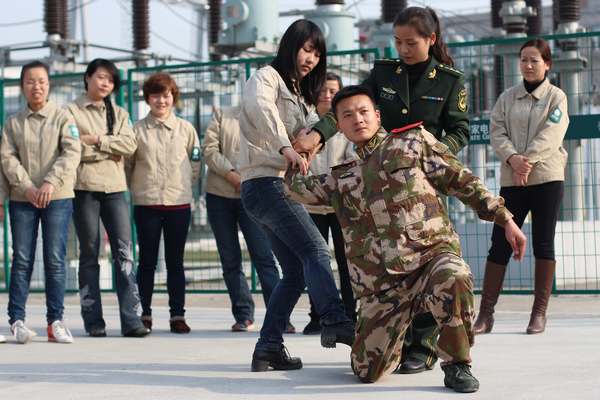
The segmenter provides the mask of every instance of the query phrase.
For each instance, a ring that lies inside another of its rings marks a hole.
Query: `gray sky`
[[[164,55],[168,54],[185,59],[193,58],[194,41],[196,29],[194,15],[190,7],[179,5],[166,5],[158,0],[152,0],[150,4],[151,22],[150,51]],[[91,3],[87,6],[87,23],[88,41],[93,43],[123,48],[131,48],[131,17],[126,11],[132,0],[84,0]],[[0,20],[0,46],[39,41],[44,41],[45,35],[43,21],[43,0],[10,0],[11,7],[4,7]],[[489,10],[490,0],[462,0],[453,2],[446,0],[431,0],[429,1],[409,1],[409,5],[429,5],[444,14],[476,9]],[[360,18],[376,18],[380,16],[381,0],[346,0],[346,6]],[[314,8],[314,0],[279,0],[279,11],[286,11],[292,9],[307,9]],[[13,52],[13,59],[26,58],[39,56],[40,52]],[[296,18],[280,18],[280,27],[282,31]],[[108,57],[119,55],[96,50],[91,53],[91,57],[103,56]],[[460,4],[456,7],[449,10],[449,4]],[[31,23],[13,24],[30,21],[39,20]],[[81,35],[78,30],[77,37]]]

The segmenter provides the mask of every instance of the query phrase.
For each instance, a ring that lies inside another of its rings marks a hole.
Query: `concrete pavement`
[[[600,399],[600,296],[564,296],[551,298],[549,321],[546,333],[532,336],[523,334],[528,321],[532,296],[502,296],[496,316],[497,320],[493,334],[478,337],[473,352],[473,372],[481,381],[481,390],[474,394],[460,395],[443,388],[443,374],[438,365],[431,371],[416,375],[391,375],[374,384],[361,384],[354,378],[349,367],[349,348],[343,345],[333,350],[321,349],[318,336],[286,335],[286,344],[292,355],[302,357],[305,367],[300,371],[256,373],[249,372],[250,358],[258,333],[232,333],[227,330],[233,322],[226,295],[188,295],[187,318],[193,332],[187,336],[168,333],[168,312],[166,294],[156,296],[154,311],[155,331],[144,340],[120,337],[115,294],[103,294],[109,338],[87,338],[84,334],[78,312],[78,296],[72,295],[67,298],[66,321],[76,337],[73,345],[46,343],[44,320],[44,296],[36,293],[28,302],[28,324],[40,334],[30,345],[18,345],[9,337],[9,343],[0,345],[0,399],[52,400],[81,399],[131,400],[136,399],[362,399],[441,399],[452,398],[529,400],[538,399]],[[304,295],[291,318],[299,332],[307,321],[307,301]],[[257,323],[262,320],[264,313],[261,297],[257,297]],[[7,322],[1,322],[0,332],[8,336]],[[1,294],[0,305],[7,304],[7,294]]]

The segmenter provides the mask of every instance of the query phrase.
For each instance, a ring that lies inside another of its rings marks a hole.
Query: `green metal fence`
[[[554,293],[600,293],[600,254],[596,244],[600,239],[599,225],[600,200],[598,182],[598,157],[600,130],[600,94],[597,89],[600,84],[600,32],[545,36],[552,46],[554,63],[549,78],[566,93],[569,100],[570,125],[564,145],[569,154],[565,184],[565,195],[556,233],[557,270]],[[452,42],[449,46],[457,67],[465,71],[465,80],[470,95],[471,141],[467,149],[462,152],[461,156],[466,165],[485,180],[486,185],[495,193],[499,193],[500,164],[489,144],[489,113],[501,91],[522,80],[518,71],[518,49],[528,38],[520,38],[457,43]],[[449,205],[450,214],[460,234],[466,259],[473,271],[476,287],[480,287],[491,234],[492,225],[478,222],[474,213],[452,199]],[[523,228],[530,238],[525,260],[520,263],[511,261],[504,287],[506,291],[514,293],[530,293],[533,283],[533,254],[531,246],[531,227],[529,216]],[[579,74],[580,85],[574,85],[571,78],[574,71]]]
[[[549,77],[567,93],[570,103],[571,124],[565,144],[570,154],[564,206],[556,233],[557,260],[556,293],[600,293],[600,253],[596,248],[600,233],[600,185],[598,181],[598,141],[600,126],[600,70],[600,32],[547,36],[554,49],[555,67]],[[496,39],[471,42],[449,44],[456,66],[464,71],[466,84],[470,95],[471,143],[460,155],[464,163],[483,179],[492,191],[499,192],[499,163],[489,145],[489,111],[503,88],[518,80],[516,51],[526,39]],[[151,74],[160,70],[172,74],[180,87],[181,99],[176,106],[178,115],[188,120],[196,127],[201,140],[215,108],[239,105],[245,80],[259,67],[269,62],[269,57],[154,67],[127,70],[127,87],[119,94],[119,102],[127,106],[133,121],[143,118],[148,111],[141,92],[143,82]],[[207,221],[203,190],[205,166],[201,178],[194,190],[193,219],[185,254],[187,289],[193,292],[225,292],[215,241]],[[473,270],[476,288],[480,287],[489,243],[492,225],[478,221],[474,213],[450,198],[448,210],[461,236],[465,258]],[[361,82],[368,73],[378,55],[377,50],[357,50],[328,53],[328,69],[339,74],[346,85]],[[531,293],[533,256],[529,246],[525,262],[511,263],[504,288],[509,293]],[[83,91],[81,75],[52,76],[52,97],[59,103],[66,103]],[[18,81],[0,81],[0,121],[24,105],[18,95]],[[68,261],[69,290],[76,290],[76,240],[71,230]],[[6,290],[9,267],[9,250],[10,236],[5,222],[4,236],[3,269],[0,273],[0,291]],[[254,291],[260,290],[240,235],[244,256],[244,268]],[[573,87],[558,69],[579,69],[581,86]],[[102,287],[106,290],[113,289],[111,268],[103,268]],[[166,279],[162,255],[157,274],[158,290],[164,290]],[[578,50],[573,54],[559,49],[566,44],[577,44]],[[108,264],[108,246],[104,246],[103,264]],[[560,61],[561,57],[574,56],[574,61]],[[523,230],[530,232],[530,225],[527,220]],[[36,287],[43,287],[40,279]]]
[[[50,99],[59,105],[64,105],[73,101],[80,95],[85,92],[83,73],[68,73],[50,76]],[[19,79],[8,79],[0,81],[0,121],[3,125],[6,118],[24,108],[26,104],[24,97],[20,95]],[[77,278],[78,262],[78,242],[72,222],[69,227],[67,246],[66,269],[67,290],[73,292],[78,290]],[[4,205],[5,211],[5,217],[3,225],[3,243],[1,256],[2,268],[0,268],[0,292],[6,291],[10,280],[10,263],[12,251],[10,229],[10,223],[8,215],[8,202]],[[112,291],[114,287],[112,280],[111,265],[110,249],[106,235],[102,234],[101,249],[99,262],[105,268],[101,268],[101,288],[106,291]],[[36,256],[32,278],[31,290],[35,292],[44,289],[42,252],[42,238],[40,229],[36,246]],[[124,98],[124,91],[122,87],[116,95],[116,102],[122,106]]]
[[[178,115],[195,125],[202,143],[205,130],[210,121],[215,108],[234,106],[240,102],[245,82],[255,70],[271,61],[271,57],[246,59],[168,66],[153,68],[141,68],[128,70],[128,105],[131,116],[135,121],[142,118],[149,112],[142,95],[142,84],[149,75],[158,71],[168,72],[176,81],[181,92],[177,110]],[[206,169],[203,165],[199,186],[195,188],[195,203],[193,209],[193,220],[186,247],[185,260],[187,287],[189,291],[215,292],[225,291],[219,259],[213,234],[207,221],[203,187]],[[377,56],[377,50],[358,50],[328,53],[328,69],[341,75],[346,84],[360,82],[365,77]],[[249,259],[243,238],[240,234],[240,240],[243,251],[243,265],[253,291],[259,290],[259,285]],[[162,254],[156,277],[157,284],[163,288],[166,283],[166,275]]]

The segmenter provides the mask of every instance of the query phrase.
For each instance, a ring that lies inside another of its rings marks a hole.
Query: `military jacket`
[[[389,131],[419,121],[423,121],[424,127],[443,143],[447,145],[452,153],[456,154],[469,142],[469,127],[467,91],[464,85],[463,72],[441,63],[432,57],[424,72],[417,81],[414,88],[409,89],[409,79],[406,65],[401,60],[377,60],[368,77],[362,84],[371,90],[381,114],[382,126]],[[337,132],[335,115],[329,113],[312,128],[321,133],[326,141]]]
[[[414,272],[441,253],[450,253],[461,256],[460,241],[437,193],[454,196],[475,210],[481,219],[493,221],[502,226],[513,216],[504,206],[504,199],[496,197],[451,153],[446,145],[440,142],[421,126],[410,130],[389,135],[382,129],[364,146],[356,150],[360,159],[343,164],[333,169],[330,174],[315,176],[303,176],[295,171],[288,171],[285,178],[286,190],[290,197],[305,204],[318,205],[332,205],[342,228],[353,289],[357,297],[372,294],[401,284],[402,278]]]

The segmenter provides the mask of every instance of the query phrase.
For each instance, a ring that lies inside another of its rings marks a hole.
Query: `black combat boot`
[[[355,335],[355,323],[351,321],[347,321],[332,325],[326,325],[322,327],[321,334],[321,343],[322,347],[329,348],[335,348],[337,343],[342,343],[352,347]]]
[[[479,381],[472,375],[469,365],[463,362],[460,362],[441,366],[445,374],[444,383],[445,386],[452,389],[457,392],[466,393],[476,392],[479,388]]]
[[[287,349],[283,344],[279,350],[269,350],[255,349],[253,356],[251,367],[251,372],[262,372],[267,371],[269,367],[273,368],[275,370],[294,370],[302,368],[302,362],[300,358],[295,357],[291,357]]]

